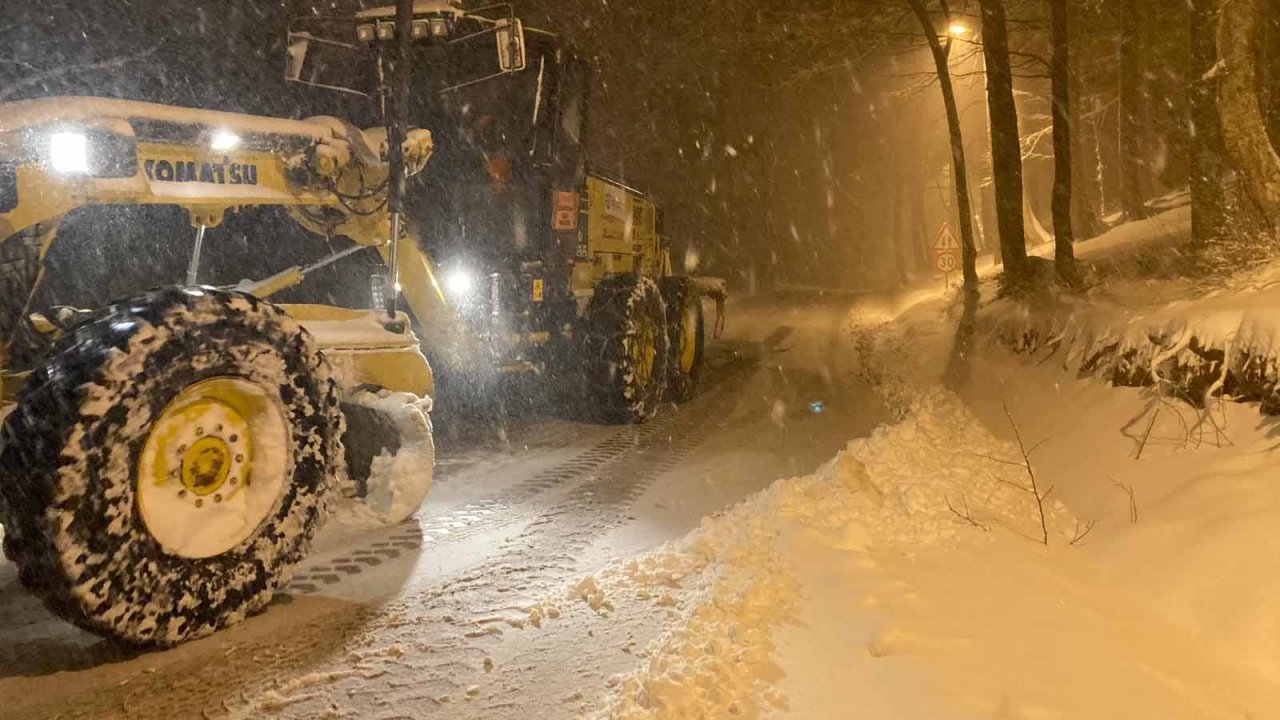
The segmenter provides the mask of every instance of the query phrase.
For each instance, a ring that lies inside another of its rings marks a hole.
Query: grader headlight
[[[477,289],[478,284],[476,275],[467,269],[459,267],[451,270],[445,277],[445,290],[450,299],[458,303],[470,300]]]
[[[89,170],[88,138],[85,134],[77,132],[55,132],[50,136],[49,149],[49,164],[56,172],[68,174],[87,174]]]
[[[54,172],[66,175],[85,175],[97,178],[115,178],[132,177],[138,171],[136,141],[132,136],[93,128],[85,130],[58,130],[48,133],[45,162]]]
[[[210,142],[210,149],[217,151],[228,151],[238,146],[242,139],[235,133],[229,130],[221,129],[214,133]]]

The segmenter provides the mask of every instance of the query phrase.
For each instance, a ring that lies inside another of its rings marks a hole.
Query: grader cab
[[[491,398],[494,381],[512,375],[579,389],[596,418],[617,422],[642,422],[666,402],[690,399],[700,374],[704,344],[703,299],[715,300],[718,325],[726,295],[723,280],[676,275],[656,203],[644,193],[592,170],[588,158],[590,66],[555,34],[523,26],[506,5],[494,6],[490,29],[468,27],[456,2],[418,0],[403,21],[423,41],[412,61],[424,70],[404,80],[405,111],[415,124],[431,128],[437,147],[431,164],[413,180],[404,209],[420,233],[420,242],[439,264],[443,291],[485,361],[458,366],[446,355],[435,363],[453,395],[467,390]],[[370,10],[351,18],[307,18],[290,29],[288,79],[359,95],[378,96],[365,58],[396,38],[399,30],[389,10]],[[493,38],[476,45],[472,39],[486,32]]]

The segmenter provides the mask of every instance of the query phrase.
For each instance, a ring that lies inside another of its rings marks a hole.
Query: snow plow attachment
[[[345,427],[342,437],[345,470],[335,518],[344,524],[364,528],[399,523],[417,510],[431,485],[435,450],[429,416],[434,378],[404,315],[390,321],[380,313],[312,305],[289,305],[284,308],[310,332],[344,386],[341,408]]]
[[[343,437],[347,482],[334,518],[346,525],[362,528],[380,527],[401,522],[417,510],[430,488],[433,476],[434,445],[429,414],[431,401],[409,393],[395,393],[377,387],[361,387],[348,392],[341,405],[346,427]]]

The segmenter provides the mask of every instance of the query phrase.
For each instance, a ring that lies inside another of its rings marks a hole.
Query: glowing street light
[[[954,22],[949,25],[948,30],[949,35],[956,38],[961,37],[969,33],[970,29],[964,24],[960,22]]]

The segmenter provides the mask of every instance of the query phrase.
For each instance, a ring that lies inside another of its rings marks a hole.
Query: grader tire
[[[52,355],[34,371],[0,430],[0,521],[5,525],[5,549],[18,566],[20,580],[56,614],[88,630],[140,646],[168,646],[207,635],[265,607],[304,555],[326,512],[341,456],[340,392],[307,334],[284,311],[246,295],[203,289],[166,289],[109,307],[98,319],[81,325],[60,340]]]
[[[672,402],[681,403],[688,401],[695,394],[702,370],[705,345],[705,330],[702,300],[685,278],[663,278],[661,286],[667,310],[667,327],[669,336],[670,358],[668,362],[668,397]]]
[[[596,287],[588,312],[583,352],[589,397],[595,411],[607,422],[639,423],[653,416],[663,400],[666,388],[669,339],[666,330],[666,310],[659,287],[650,279],[615,276],[601,281]]]

